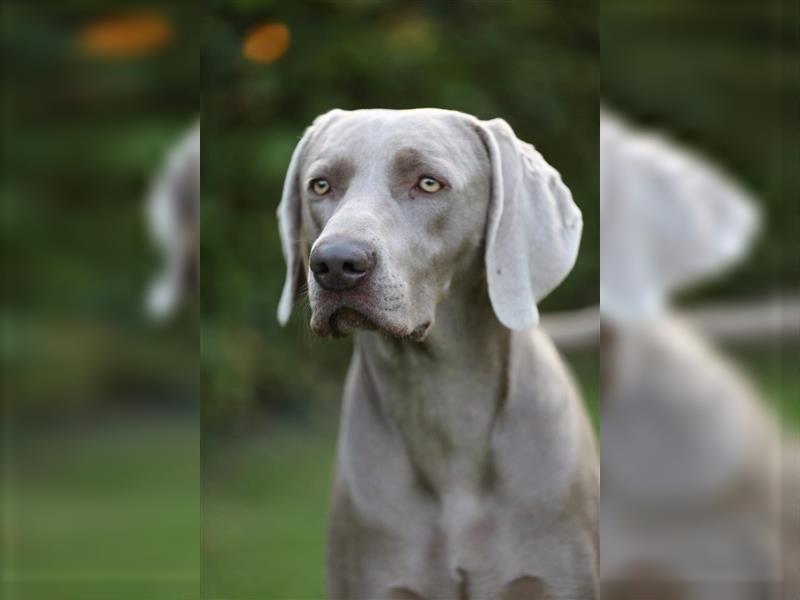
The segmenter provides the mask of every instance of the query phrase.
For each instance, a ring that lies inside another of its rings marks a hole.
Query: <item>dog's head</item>
[[[747,191],[711,162],[659,134],[636,129],[612,114],[601,110],[600,125],[600,226],[601,230],[600,261],[602,276],[600,282],[601,314],[606,322],[622,326],[635,326],[645,321],[662,317],[675,294],[724,272],[744,258],[761,225],[757,204]]]
[[[282,324],[288,320],[294,300],[306,283],[312,312],[311,328],[320,335],[343,333],[360,328],[378,329],[396,337],[422,339],[433,324],[437,305],[454,284],[485,279],[494,312],[503,325],[517,330],[532,327],[539,321],[536,304],[566,276],[575,261],[582,225],[581,215],[561,177],[532,146],[519,141],[504,120],[481,121],[463,113],[432,109],[403,111],[382,110],[332,111],[318,118],[301,139],[291,159],[278,212],[287,276],[277,315]]]

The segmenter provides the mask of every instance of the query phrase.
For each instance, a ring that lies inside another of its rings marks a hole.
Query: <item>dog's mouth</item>
[[[411,329],[383,317],[381,313],[347,305],[335,308],[326,319],[323,313],[313,315],[311,325],[314,332],[322,337],[329,336],[339,337],[349,335],[359,330],[366,331],[378,331],[394,338],[420,341],[425,338],[432,324],[428,321]]]
[[[349,307],[343,307],[333,312],[328,321],[328,326],[331,333],[335,336],[341,336],[350,334],[357,330],[374,330],[379,329],[378,325],[371,319],[361,312]]]

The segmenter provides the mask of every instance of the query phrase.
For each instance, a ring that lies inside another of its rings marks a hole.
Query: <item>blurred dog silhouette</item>
[[[744,257],[759,226],[758,214],[749,195],[709,162],[658,135],[635,130],[610,113],[601,110],[601,262],[602,456],[601,539],[602,577],[607,598],[747,599],[776,597],[780,575],[779,466],[780,433],[760,397],[738,370],[669,307],[675,293],[715,276]]]
[[[146,216],[150,234],[162,257],[163,264],[160,273],[149,289],[146,305],[148,312],[153,318],[162,319],[169,317],[198,287],[200,257],[199,253],[200,169],[200,126],[198,122],[170,151],[155,180],[146,205]]]

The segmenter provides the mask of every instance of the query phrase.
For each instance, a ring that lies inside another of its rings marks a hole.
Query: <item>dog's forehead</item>
[[[447,156],[468,151],[475,157],[480,149],[480,140],[473,124],[474,119],[465,114],[452,111],[432,109],[397,110],[369,109],[354,111],[340,111],[326,116],[315,126],[316,132],[311,148],[311,159],[331,155],[346,155],[351,157],[389,158],[400,148],[413,148],[425,154]]]

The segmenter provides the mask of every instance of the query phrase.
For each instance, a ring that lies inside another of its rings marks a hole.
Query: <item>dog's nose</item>
[[[374,264],[374,253],[369,246],[361,242],[340,239],[325,241],[317,245],[312,252],[310,258],[310,268],[318,284],[325,289],[331,291],[342,291],[352,289],[367,276]]]

